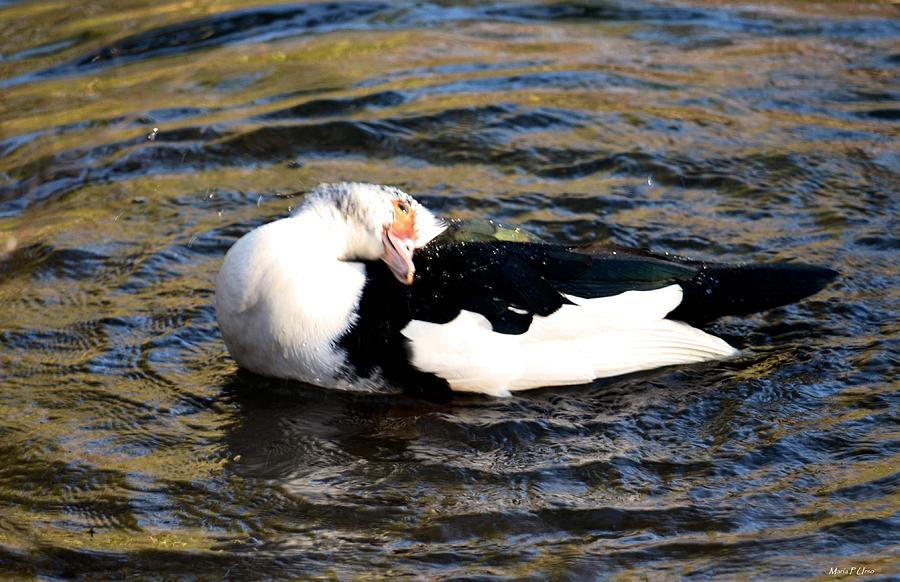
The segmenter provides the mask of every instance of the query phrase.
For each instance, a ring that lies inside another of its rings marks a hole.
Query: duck
[[[239,238],[226,253],[216,280],[215,306],[218,325],[227,350],[240,368],[262,376],[330,388],[371,391],[389,389],[427,396],[467,392],[499,397],[542,387],[582,385],[599,379],[675,365],[684,365],[736,357],[740,351],[702,327],[721,316],[753,313],[795,302],[821,290],[838,275],[833,269],[797,263],[721,264],[608,244],[574,245],[547,242],[516,229],[505,229],[492,222],[473,224],[438,217],[410,195],[396,187],[355,182],[322,184],[311,190],[291,215],[259,226]]]

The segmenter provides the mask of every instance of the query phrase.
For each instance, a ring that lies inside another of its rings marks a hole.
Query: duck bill
[[[386,229],[383,237],[384,253],[382,259],[397,279],[403,284],[410,285],[414,282],[415,268],[412,259],[415,246],[414,241],[410,238],[397,233],[392,229]]]

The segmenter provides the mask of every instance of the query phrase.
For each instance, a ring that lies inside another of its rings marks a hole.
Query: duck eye
[[[402,201],[398,202],[398,207],[403,213],[408,215],[410,210],[410,209],[409,205],[405,202]]]

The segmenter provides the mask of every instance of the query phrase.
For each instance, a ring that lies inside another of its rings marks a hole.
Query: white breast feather
[[[567,296],[575,305],[566,305],[547,317],[535,316],[530,329],[521,335],[494,333],[488,320],[480,314],[464,311],[447,325],[414,320],[401,331],[411,341],[412,363],[420,370],[433,373],[447,380],[453,390],[484,393],[497,396],[507,395],[511,392],[546,386],[578,384],[601,378],[670,365],[692,363],[734,356],[739,352],[722,340],[681,322],[664,319],[682,300],[682,289],[677,284],[651,291],[630,291],[611,297],[589,299]]]
[[[345,352],[335,346],[335,342],[354,322],[355,311],[365,282],[365,271],[362,263],[320,259],[311,251],[320,239],[313,228],[305,228],[292,218],[280,220],[263,226],[239,240],[228,252],[217,280],[216,303],[217,316],[224,341],[235,360],[243,367],[263,375],[294,379],[327,386],[338,386],[337,374],[344,364]]]

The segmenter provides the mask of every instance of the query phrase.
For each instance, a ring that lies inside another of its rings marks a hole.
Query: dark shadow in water
[[[239,556],[228,553],[193,553],[178,549],[166,550],[143,550],[126,553],[79,551],[48,546],[40,547],[29,553],[20,553],[0,545],[0,569],[5,575],[24,578],[36,576],[54,579],[124,579],[142,571],[141,579],[179,579],[185,577],[188,571],[193,579],[216,579],[243,580],[258,579],[260,558],[251,555]],[[264,569],[270,572],[277,566],[270,557]],[[86,530],[83,535],[88,539],[91,534]]]
[[[228,430],[228,451],[242,456],[242,463],[234,469],[245,477],[278,479],[318,465],[325,467],[340,465],[340,457],[361,457],[374,461],[386,459],[413,460],[406,448],[435,430],[442,440],[489,449],[508,439],[530,441],[540,434],[591,431],[640,410],[670,402],[674,391],[680,400],[688,394],[667,385],[679,368],[662,368],[594,382],[579,386],[548,388],[519,392],[508,398],[495,398],[478,394],[454,393],[449,399],[436,401],[414,396],[329,389],[293,381],[266,378],[244,371],[237,372],[228,380],[218,400],[237,407],[239,421]],[[568,410],[581,418],[571,418],[551,429],[542,423],[548,412],[563,413]],[[680,368],[690,375],[715,368],[707,364]]]
[[[669,22],[674,21],[681,22],[701,20],[709,16],[702,10],[669,6],[661,7],[648,6],[633,2],[606,2],[568,2],[542,3],[537,5],[521,4],[507,4],[489,8],[484,11],[489,17],[525,21],[596,21],[600,20],[613,21],[632,21],[636,20]]]
[[[324,32],[335,26],[348,23],[384,10],[388,5],[375,3],[332,2],[334,3],[265,6],[235,11],[149,30],[123,38],[72,61],[29,75],[6,81],[7,86],[39,79],[78,73],[82,74],[141,60],[244,42],[251,39],[256,42],[268,41],[287,36],[312,32]]]
[[[664,369],[595,382],[589,385],[531,391],[503,399],[458,394],[449,402],[437,403],[396,395],[343,392],[238,373],[228,380],[220,400],[236,408],[236,423],[226,432],[228,455],[239,458],[226,471],[257,487],[254,500],[262,541],[252,551],[263,560],[276,559],[291,572],[315,571],[333,559],[316,539],[321,531],[341,532],[360,543],[359,564],[365,564],[367,547],[381,547],[385,535],[407,521],[402,538],[422,548],[422,554],[398,556],[464,568],[480,555],[470,547],[471,540],[506,540],[510,536],[550,536],[559,531],[590,538],[616,538],[624,531],[645,531],[647,536],[674,537],[688,532],[731,531],[735,526],[732,516],[718,508],[688,505],[652,509],[623,506],[614,498],[586,505],[561,493],[559,506],[541,502],[538,488],[552,482],[563,491],[581,487],[629,491],[660,479],[688,479],[716,472],[710,462],[677,458],[643,461],[621,447],[639,433],[668,434],[671,411],[712,392],[730,372],[699,365],[686,370]],[[485,498],[469,506],[432,515],[440,497]],[[269,522],[304,523],[304,529],[287,537],[266,532]],[[246,545],[227,542],[221,548],[242,555],[248,551]],[[557,456],[567,448],[573,455],[586,455],[573,465]]]

